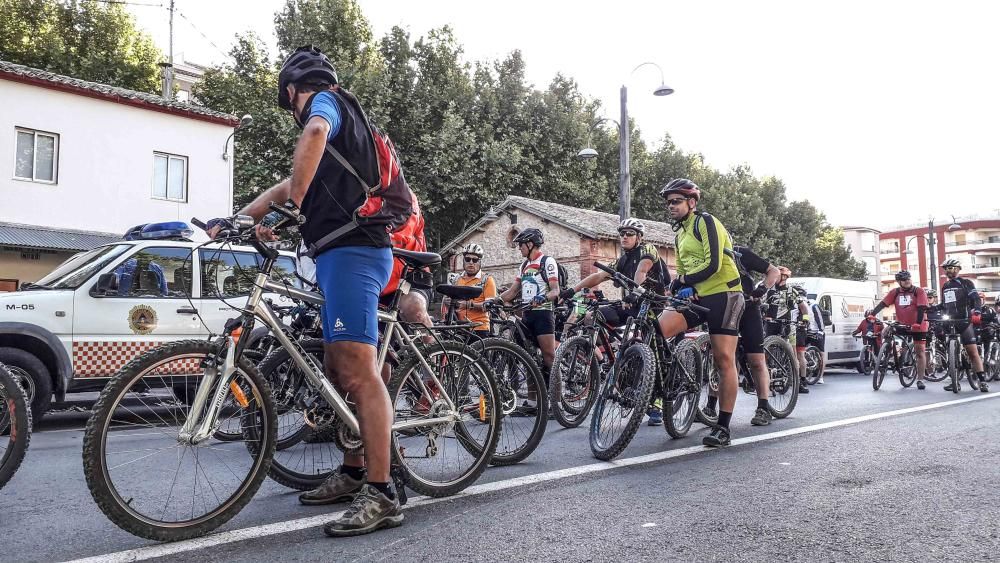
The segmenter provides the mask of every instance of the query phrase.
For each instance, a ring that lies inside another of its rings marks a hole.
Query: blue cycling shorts
[[[325,342],[348,341],[366,343],[376,347],[379,338],[377,313],[380,293],[388,282],[393,264],[391,248],[347,246],[330,249],[316,257],[316,280],[325,298],[322,314],[323,334]]]

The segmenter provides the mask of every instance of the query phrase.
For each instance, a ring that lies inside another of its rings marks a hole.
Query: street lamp
[[[930,268],[932,287],[935,291],[938,290],[939,275],[937,271],[935,247],[934,226],[934,221],[932,216],[928,224],[928,228],[927,243],[929,248],[930,258]],[[952,224],[946,229],[950,232],[961,230],[962,226],[958,223],[954,215],[951,215],[952,219]]]
[[[623,84],[620,90],[620,118],[619,122],[620,160],[619,211],[619,216],[622,221],[630,216],[630,202],[631,198],[630,181],[630,135],[627,105],[627,87]],[[654,96],[660,97],[672,94],[674,90],[665,84],[662,68],[658,64],[651,62],[645,62],[636,66],[629,75],[631,77],[639,69],[645,66],[655,66],[660,72],[661,78],[660,85],[653,92]]]
[[[620,127],[618,122],[609,118],[600,118],[592,124],[588,131],[588,146],[578,152],[577,157],[579,160],[584,161],[591,160],[597,157],[600,154],[591,146],[592,142],[591,134],[593,130],[602,123],[611,121]]]
[[[241,119],[238,125],[234,129],[232,133],[228,136],[224,144],[224,151],[222,155],[222,159],[228,161],[229,157],[228,148],[229,142],[237,132],[253,123],[252,115],[246,113]]]

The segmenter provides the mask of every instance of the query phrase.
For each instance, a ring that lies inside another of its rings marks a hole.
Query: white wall
[[[205,220],[230,214],[232,206],[231,161],[222,160],[223,144],[233,128],[213,123],[19,83],[0,80],[0,221],[63,228],[119,233],[139,223],[175,220],[189,221],[192,216]],[[53,185],[14,179],[15,126],[59,134],[58,183]],[[153,151],[169,153],[188,157],[187,184],[187,204],[152,199]]]

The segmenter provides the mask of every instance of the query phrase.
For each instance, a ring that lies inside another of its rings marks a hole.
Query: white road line
[[[195,539],[165,544],[160,544],[91,557],[73,560],[67,563],[112,563],[142,561],[240,541],[287,533],[320,526],[340,516],[341,512],[337,512],[224,532]],[[691,446],[646,455],[574,467],[472,486],[457,495],[443,498],[416,497],[406,505],[407,509],[482,495],[489,493],[621,468],[641,465],[711,451],[704,446]],[[771,440],[924,411],[932,410],[965,403],[1000,397],[1000,394],[989,394],[866,415],[732,440],[732,447]]]

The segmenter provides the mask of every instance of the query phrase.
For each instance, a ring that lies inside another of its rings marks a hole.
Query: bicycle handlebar
[[[685,307],[703,314],[708,313],[709,309],[700,305],[696,304],[690,300],[684,300],[673,297],[657,295],[651,291],[644,288],[631,279],[599,262],[595,261],[594,266],[608,274],[622,285],[627,287],[644,299],[659,303],[667,303],[679,307]]]

